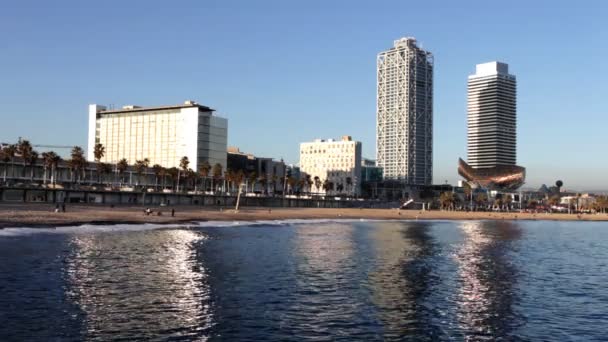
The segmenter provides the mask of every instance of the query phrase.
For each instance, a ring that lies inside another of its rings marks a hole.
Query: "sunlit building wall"
[[[150,159],[150,165],[158,164],[165,167],[179,167],[181,158],[185,156],[190,160],[190,168],[197,170],[205,161],[212,165],[219,163],[225,171],[227,163],[227,119],[216,116],[211,108],[200,105],[192,101],[187,101],[182,105],[151,107],[126,106],[121,109],[108,109],[104,106],[93,104],[89,106],[89,133],[87,157],[90,162],[94,160],[94,147],[96,143],[101,143],[105,149],[105,155],[100,161],[110,163],[115,163],[124,158],[132,165],[137,160]]]
[[[312,142],[300,143],[300,170],[313,178],[318,176],[321,182],[328,180],[336,185],[343,184],[344,190],[340,193],[348,193],[352,195],[358,194],[359,187],[361,180],[361,161],[362,147],[361,142],[355,141],[349,136],[345,136],[340,140],[329,139],[327,140],[318,139]],[[347,185],[347,178],[351,181],[352,185]],[[318,192],[324,193],[325,192],[321,187]]]

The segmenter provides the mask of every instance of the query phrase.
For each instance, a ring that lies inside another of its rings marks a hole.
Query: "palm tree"
[[[119,161],[116,165],[116,169],[119,176],[119,183],[122,187],[123,179],[122,175],[127,169],[129,165],[127,160],[124,158],[120,160]]]
[[[352,188],[353,182],[352,183],[352,178],[350,177],[346,177],[347,192],[349,192],[350,193]]]
[[[309,195],[312,191],[312,189],[313,181],[311,177],[311,175],[307,174],[306,175],[305,179],[308,190]]]
[[[196,179],[197,173],[193,170],[190,167],[185,173],[185,177],[187,181],[186,183],[187,185],[189,181],[191,186],[193,182],[194,184],[194,191],[196,191]],[[188,189],[187,186],[185,186],[183,187],[187,190]]]
[[[6,150],[6,147],[2,147],[4,148],[0,148],[0,160],[4,165],[3,179],[3,183],[6,183],[7,169],[7,164],[10,160],[10,156],[8,154]]]
[[[112,167],[110,164],[106,163],[100,163],[101,167],[100,168],[101,175],[103,176],[104,180],[108,177],[106,176],[112,172]],[[101,183],[101,180],[100,181]]]
[[[318,176],[315,176],[314,179],[314,183],[317,190],[317,192],[319,192],[321,188],[322,184],[323,184]]]
[[[100,182],[100,174],[102,170],[101,161],[105,154],[105,147],[100,143],[96,143],[94,147],[94,153],[93,151],[95,161],[96,163],[96,167],[98,175],[98,182]]]
[[[175,189],[175,183],[178,178],[179,170],[179,169],[175,167],[172,167],[167,170],[167,174],[169,177],[171,181],[172,190],[173,189]]]
[[[30,166],[30,182],[33,182],[35,166],[39,157],[38,152],[34,151],[33,150],[30,154],[28,161],[28,163]]]
[[[168,174],[168,169],[162,166],[159,172],[159,176],[161,177],[162,183],[162,189],[165,190],[166,186],[166,177]]]
[[[227,189],[228,191],[232,191],[232,184],[234,180],[234,174],[233,170],[229,169],[227,169],[224,174],[224,178],[227,183]]]
[[[188,158],[187,156],[183,156],[180,161],[180,163],[179,165],[182,171],[186,172],[188,169],[189,163],[190,163]],[[177,191],[179,191],[180,179],[180,171],[178,168],[177,181]]]
[[[235,183],[237,187],[237,195],[240,191],[241,186],[244,182],[246,177],[244,171],[241,169],[234,174],[234,178],[233,180]]]
[[[158,181],[159,177],[161,177],[163,172],[163,168],[162,166],[158,164],[155,164],[152,166],[155,177],[155,188],[154,186],[155,191],[158,191]]]
[[[71,172],[76,173],[77,180],[81,180],[79,176],[84,169],[85,169],[87,164],[86,160],[84,156],[84,150],[78,146],[74,146],[71,151],[71,158],[69,162]]]
[[[471,186],[468,182],[464,182],[463,186],[463,190],[465,195],[465,199],[467,199],[467,197],[472,205],[473,199],[473,190]]]
[[[47,152],[43,152],[42,154],[44,173],[43,180],[43,184],[47,184],[47,170],[53,168],[53,165],[55,157],[57,156],[55,152],[51,151]],[[52,174],[51,177],[52,179]]]
[[[17,152],[20,156],[22,160],[23,168],[23,177],[25,177],[26,171],[26,166],[27,164],[30,160],[31,156],[34,151],[32,146],[30,142],[28,140],[24,139],[20,139],[17,145]]]
[[[199,168],[199,175],[201,176],[202,180],[202,185],[203,191],[206,191],[206,179],[208,178],[211,167],[208,161],[204,161]]]
[[[255,171],[253,171],[248,174],[248,180],[251,185],[251,192],[254,192],[255,190],[255,184],[257,179],[257,175]]]
[[[298,181],[295,177],[291,176],[290,175],[287,179],[287,185],[288,183],[290,193],[294,194],[294,189],[298,183]]]
[[[140,185],[141,180],[141,176],[146,167],[144,160],[136,160],[134,165],[135,171],[136,169],[137,177],[138,179],[136,184],[139,185]]]
[[[330,183],[329,179],[325,179],[322,185],[322,187],[326,194],[329,194],[330,188]]]
[[[513,201],[513,198],[509,193],[506,197],[504,202],[507,207],[508,210],[510,210],[510,207]]]
[[[10,162],[11,164],[11,178],[14,178],[14,159],[16,155],[17,151],[17,146],[13,144],[7,146],[3,149],[4,153]],[[5,182],[6,180],[6,169],[5,171]]]
[[[299,187],[298,196],[303,192],[303,190],[307,184],[307,180],[305,178],[301,178],[297,181],[298,189]]]
[[[440,198],[439,198],[442,209],[448,208],[452,208],[455,202],[455,195],[453,192],[449,191],[448,192],[444,192],[440,194]]]
[[[212,176],[214,180],[216,188],[215,192],[216,190],[217,192],[217,181],[220,180],[221,181],[223,168],[221,164],[217,163],[213,166],[212,172]]]
[[[273,186],[273,197],[276,193],[276,190],[277,182],[279,179],[279,177],[275,174],[273,174],[273,176],[271,178]]]
[[[487,194],[483,192],[476,194],[475,200],[476,204],[480,206],[485,206],[488,199],[487,196]]]
[[[554,206],[558,205],[560,203],[560,199],[559,195],[555,195],[551,197],[550,196],[549,201],[548,199],[549,205]]]

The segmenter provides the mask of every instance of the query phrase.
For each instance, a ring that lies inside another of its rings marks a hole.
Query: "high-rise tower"
[[[433,83],[433,57],[431,53],[420,48],[414,38],[408,37],[394,41],[394,47],[378,54],[377,59],[377,165],[383,168],[385,179],[401,180],[409,184],[427,185],[432,183]]]
[[[508,65],[500,62],[490,62],[476,65],[476,73],[468,77],[468,102],[467,106],[468,114],[468,163],[459,160],[458,173],[469,181],[490,189],[503,190],[515,190],[525,182],[525,168],[516,165],[516,79],[514,75],[509,74]]]
[[[490,62],[476,65],[476,73],[468,78],[468,143],[467,150],[468,154],[467,163],[474,168],[488,168],[500,165],[516,165],[516,77],[508,73],[508,65],[500,62]]]

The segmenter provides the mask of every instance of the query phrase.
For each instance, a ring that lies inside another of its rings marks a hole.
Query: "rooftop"
[[[133,105],[127,105],[122,107],[122,109],[103,109],[98,111],[98,113],[108,114],[111,113],[128,113],[133,112],[152,111],[159,110],[176,109],[197,107],[201,111],[207,112],[211,112],[215,111],[215,110],[203,105],[201,105],[194,101],[186,101],[182,104],[162,106],[144,107]]]

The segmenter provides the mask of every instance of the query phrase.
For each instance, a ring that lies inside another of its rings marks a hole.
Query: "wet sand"
[[[171,207],[150,207],[154,211],[152,215],[144,215],[144,207],[138,206],[119,206],[112,208],[108,206],[92,205],[67,205],[66,212],[54,213],[54,205],[44,204],[20,204],[0,204],[0,228],[13,227],[45,227],[68,226],[85,224],[152,223],[176,223],[200,221],[245,221],[268,220],[301,219],[408,219],[481,220],[485,219],[498,220],[569,220],[608,221],[608,215],[604,214],[542,214],[520,213],[479,212],[429,211],[386,209],[342,209],[308,208],[243,208],[236,213],[233,208],[226,208],[191,206],[175,206],[175,217],[171,217]],[[157,216],[158,211],[162,211],[162,216]]]

